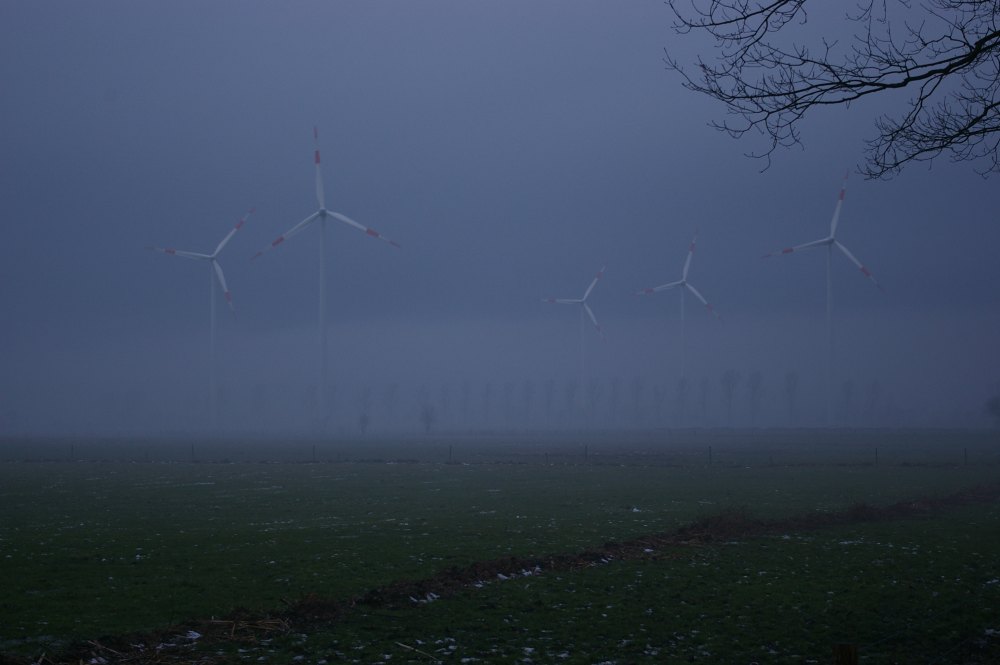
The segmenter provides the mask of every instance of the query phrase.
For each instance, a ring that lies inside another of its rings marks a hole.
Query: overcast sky
[[[725,369],[763,372],[766,424],[788,424],[783,384],[788,371],[800,375],[803,424],[822,424],[825,345],[825,258],[822,250],[762,260],[763,253],[826,236],[844,172],[856,170],[877,113],[902,108],[906,96],[820,112],[802,124],[803,148],[778,153],[769,169],[744,155],[762,144],[729,139],[706,124],[723,116],[723,107],[685,90],[663,64],[663,48],[688,63],[713,47],[697,37],[674,35],[669,8],[658,0],[619,2],[28,2],[0,3],[0,212],[2,216],[0,426],[8,433],[195,430],[205,425],[209,318],[209,274],[206,265],[146,251],[148,244],[209,253],[249,207],[257,210],[220,256],[237,312],[232,316],[218,300],[218,378],[227,391],[227,424],[235,430],[266,403],[274,421],[294,429],[317,376],[318,228],[309,228],[255,262],[249,257],[315,210],[313,126],[318,126],[328,207],[376,229],[401,245],[398,250],[335,221],[328,226],[330,380],[338,386],[341,413],[351,412],[358,390],[400,384],[402,411],[422,386],[440,402],[461,384],[504,386],[552,380],[561,386],[580,377],[580,318],[575,308],[543,304],[542,297],[579,298],[600,266],[608,270],[588,301],[606,332],[606,343],[588,329],[584,348],[586,380],[643,382],[649,402],[655,385],[673,396],[681,365],[679,293],[637,298],[634,291],[678,279],[693,232],[701,233],[689,279],[722,313],[720,323],[688,297],[685,368],[694,385],[706,384],[719,425],[719,377]],[[837,237],[866,264],[885,289],[878,290],[841,256],[834,256],[835,385],[854,380],[857,405],[876,380],[892,424],[985,426],[982,404],[1000,383],[999,181],[978,177],[974,164],[938,160],[883,183],[851,176]]]

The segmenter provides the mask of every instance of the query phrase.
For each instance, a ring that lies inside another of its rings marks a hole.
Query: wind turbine
[[[320,234],[319,309],[318,313],[320,333],[320,383],[318,395],[321,413],[325,421],[326,401],[325,394],[327,382],[327,327],[326,304],[326,222],[329,217],[351,226],[373,237],[399,248],[397,243],[387,238],[375,230],[361,224],[341,213],[327,210],[325,206],[325,199],[321,169],[321,162],[318,138],[318,130],[314,125],[314,135],[315,147],[314,154],[316,194],[318,209],[271,242],[268,246],[250,258],[257,258],[303,230],[314,222],[319,222]]]
[[[242,228],[250,214],[255,211],[252,207],[236,224],[219,243],[214,251],[209,254],[159,247],[148,247],[148,249],[183,258],[204,261],[209,263],[210,337],[209,382],[209,403],[211,426],[215,428],[217,418],[216,407],[215,366],[216,330],[215,282],[217,281],[231,310],[234,311],[231,294],[226,283],[223,271],[217,259],[218,256],[234,235]]]
[[[585,378],[585,342],[586,316],[589,318],[601,339],[605,340],[604,333],[592,310],[586,301],[604,274],[606,266],[602,266],[593,279],[581,298],[575,299],[568,299],[546,298],[541,301],[552,304],[580,305],[580,383],[579,390],[581,397],[585,388],[584,384]]]
[[[693,285],[687,281],[687,277],[695,250],[698,232],[696,232],[689,246],[687,255],[684,263],[680,280],[653,287],[640,290],[636,295],[650,295],[654,293],[675,288],[680,289],[681,296],[680,301],[681,327],[681,380],[685,381],[685,357],[686,353],[685,338],[685,294],[688,290],[700,301],[704,304],[708,311],[718,319],[722,319],[714,308]]]
[[[826,247],[826,312],[827,334],[827,366],[826,407],[827,427],[832,426],[832,394],[834,342],[833,337],[832,308],[832,285],[831,270],[833,250],[836,246],[877,288],[882,289],[867,267],[863,264],[835,237],[845,196],[848,174],[845,173],[833,216],[831,220],[829,235],[821,239],[772,252],[763,256],[762,258],[791,253],[802,250],[820,247]]]

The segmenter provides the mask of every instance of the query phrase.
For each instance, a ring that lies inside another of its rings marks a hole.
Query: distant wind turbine
[[[585,343],[586,317],[588,317],[601,339],[605,340],[605,335],[592,310],[586,301],[604,274],[606,266],[602,266],[584,293],[582,298],[575,299],[568,299],[546,298],[541,301],[552,304],[580,305],[580,381],[579,392],[581,396],[584,390],[585,370]]]
[[[326,286],[326,222],[328,218],[333,218],[357,229],[370,236],[398,247],[397,243],[392,241],[373,229],[361,224],[341,213],[326,210],[321,167],[321,161],[318,140],[318,129],[314,126],[314,139],[316,146],[314,152],[316,198],[319,206],[317,210],[274,240],[265,248],[250,258],[255,259],[281,244],[286,240],[303,230],[314,222],[318,221],[320,230],[319,310],[320,346],[320,383],[318,395],[322,419],[325,421],[326,414],[327,360],[327,345]]]
[[[718,319],[722,319],[714,308],[693,285],[687,281],[687,277],[695,250],[698,235],[697,230],[689,246],[687,255],[683,266],[681,279],[673,282],[650,288],[641,289],[636,295],[650,295],[657,292],[676,288],[680,289],[681,341],[681,380],[686,378],[685,371],[686,341],[685,330],[685,292],[689,291],[700,301],[704,304],[708,311]]]
[[[255,211],[252,207],[236,224],[219,243],[214,251],[209,254],[159,247],[147,247],[147,249],[183,258],[205,261],[209,264],[210,326],[209,392],[209,405],[211,424],[214,430],[217,421],[216,404],[215,373],[216,324],[215,301],[215,282],[217,281],[231,310],[235,311],[223,271],[217,259],[219,254],[237,232],[242,228],[250,214]]]
[[[802,250],[820,247],[826,247],[826,312],[827,334],[827,363],[826,410],[827,426],[832,426],[833,360],[834,348],[832,314],[832,285],[831,270],[833,251],[834,247],[838,248],[880,291],[881,287],[867,267],[863,264],[835,237],[838,226],[840,214],[845,197],[848,174],[845,173],[833,216],[831,220],[829,235],[821,239],[779,250],[766,254],[761,258],[767,258],[778,255],[788,254]]]

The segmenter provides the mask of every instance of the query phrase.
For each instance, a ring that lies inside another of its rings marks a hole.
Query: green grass
[[[959,509],[945,517],[830,529],[804,535],[766,537],[680,552],[676,558],[612,563],[570,573],[556,573],[494,583],[413,609],[358,613],[333,626],[266,645],[247,648],[246,658],[303,652],[315,660],[362,662],[418,662],[406,645],[450,662],[515,662],[529,656],[533,662],[579,662],[830,663],[834,643],[857,643],[864,663],[991,662],[1000,652],[1000,643],[993,637],[990,653],[983,650],[992,630],[1000,632],[996,609],[1000,608],[1000,512],[995,505]]]
[[[267,611],[312,592],[324,597],[349,597],[394,580],[426,577],[452,566],[511,555],[534,555],[577,551],[612,540],[665,531],[726,508],[742,507],[761,517],[777,517],[840,509],[857,502],[884,504],[926,494],[941,495],[998,478],[995,464],[941,465],[967,446],[985,460],[993,451],[979,438],[940,441],[940,434],[916,436],[908,448],[895,434],[879,445],[879,466],[868,464],[872,432],[832,441],[761,439],[761,433],[722,433],[712,439],[714,465],[707,467],[701,440],[656,444],[652,441],[568,440],[543,448],[540,442],[515,439],[479,445],[450,443],[474,464],[445,464],[447,446],[406,449],[398,444],[340,445],[319,459],[378,459],[438,457],[426,463],[326,462],[315,464],[105,462],[109,454],[91,454],[80,462],[0,462],[0,651],[28,654],[65,645],[70,640],[162,628],[184,620],[222,615],[238,607]],[[466,600],[435,603],[414,614],[414,633],[437,612],[452,612],[477,631],[489,622],[516,644],[522,621],[559,624],[562,613],[585,626],[604,621],[599,589],[623,612],[639,611],[635,595],[669,593],[659,582],[662,563],[632,562],[558,578],[540,576],[518,597],[519,585],[491,586]],[[759,570],[797,570],[805,541],[769,540],[766,547],[746,546],[735,556],[726,549],[700,551],[689,563],[690,571],[706,570],[701,582],[689,576],[699,599],[742,591],[740,585],[721,587],[726,556],[744,564],[757,556]],[[822,558],[838,560],[867,546],[816,553],[809,573],[837,571]],[[788,626],[782,613],[751,611],[754,621],[772,620],[776,631]],[[364,617],[351,617],[343,630],[382,631],[384,620],[365,628]],[[747,598],[764,597],[766,579],[746,582]],[[475,604],[492,603],[519,617],[515,624]],[[385,639],[332,638],[387,648]],[[695,625],[699,617],[682,612],[670,620]],[[95,442],[74,446],[76,453],[99,450]],[[966,523],[949,537],[975,533]],[[494,593],[516,595],[510,599],[482,600]],[[766,633],[766,626],[755,624],[747,635]],[[871,524],[875,534],[898,527]],[[638,615],[614,620],[635,626]],[[828,579],[848,581],[843,570]],[[671,647],[665,637],[654,648]]]

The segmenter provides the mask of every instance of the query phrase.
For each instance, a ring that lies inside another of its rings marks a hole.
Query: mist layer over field
[[[761,260],[769,252],[826,236],[845,174],[857,165],[876,117],[906,100],[864,102],[806,119],[800,127],[805,148],[776,154],[769,169],[740,155],[747,148],[706,126],[722,109],[684,90],[662,61],[664,47],[691,62],[709,45],[675,35],[670,9],[660,2],[628,3],[304,3],[292,7],[239,3],[188,4],[9,2],[0,7],[0,152],[0,200],[4,221],[0,300],[0,431],[9,434],[359,435],[431,431],[730,426],[990,426],[983,404],[1000,390],[997,188],[970,164],[938,162],[880,183],[849,176],[837,236],[875,277],[881,291],[840,252],[831,257],[832,328],[827,328],[825,248]],[[250,261],[323,206],[401,245],[396,248],[328,215],[321,283],[319,220]],[[210,262],[145,250],[149,247],[210,254],[250,209],[254,211],[217,257],[234,305],[231,312]],[[688,289],[636,293],[686,277],[718,318]],[[604,275],[585,301],[605,338],[580,305],[542,301],[581,299],[600,268]],[[322,154],[322,202],[317,197],[316,150]],[[815,16],[806,33],[839,17]],[[694,234],[698,241],[686,276],[683,269]],[[328,323],[322,352],[320,310]]]

